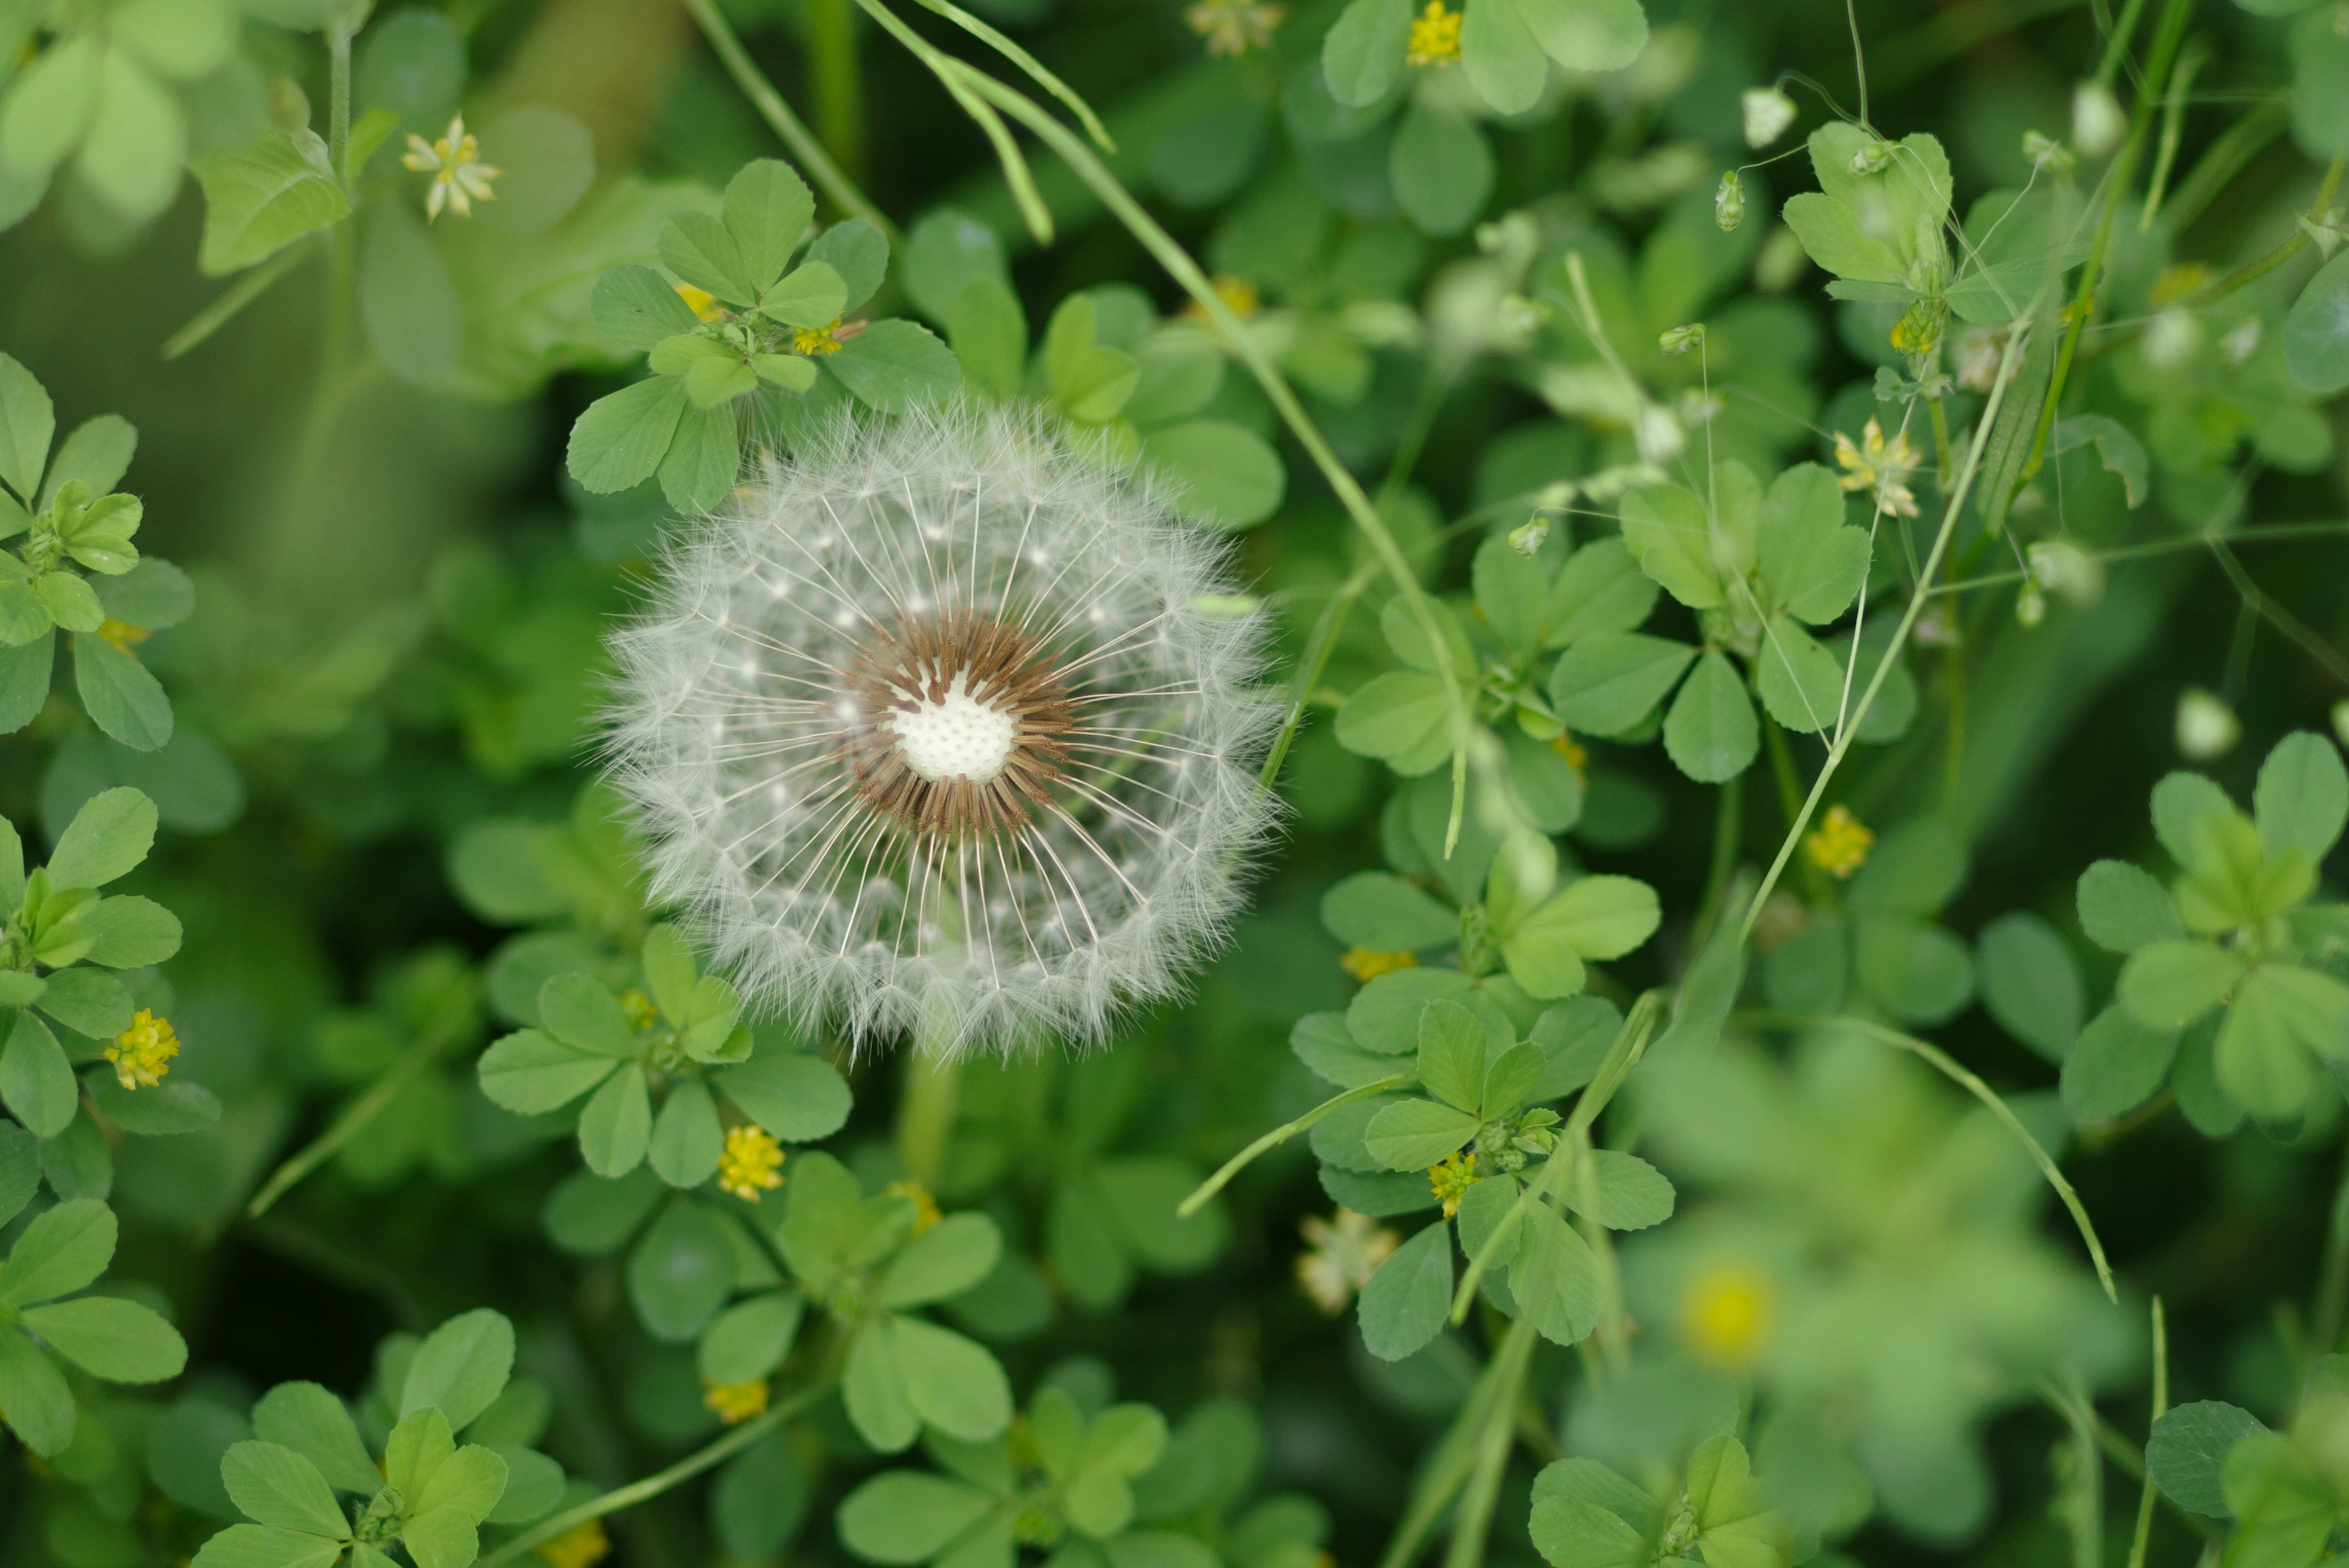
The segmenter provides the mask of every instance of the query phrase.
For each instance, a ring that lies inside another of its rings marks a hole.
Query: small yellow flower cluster
[[[1354,948],[1339,960],[1340,967],[1361,982],[1366,983],[1385,974],[1417,967],[1417,961],[1413,953],[1405,951],[1387,952]]]
[[[780,1171],[784,1157],[778,1140],[755,1125],[742,1124],[728,1129],[719,1170],[719,1184],[723,1190],[751,1202],[759,1201],[762,1192],[781,1187],[784,1179]]]
[[[644,990],[632,987],[621,994],[618,1000],[623,1017],[631,1029],[642,1030],[653,1024],[658,1017],[657,1005]]]
[[[1587,749],[1573,739],[1570,732],[1562,732],[1549,742],[1553,749],[1566,761],[1579,781],[1586,783],[1588,756]]]
[[[1876,836],[1840,804],[1831,806],[1819,822],[1819,826],[1806,836],[1803,846],[1811,862],[1838,879],[1847,879],[1865,863]]]
[[[792,337],[792,349],[802,356],[817,357],[830,355],[839,351],[842,343],[835,335],[842,324],[841,317],[835,317],[832,323],[823,327],[798,329]]]
[[[130,654],[135,647],[146,641],[152,635],[149,628],[109,617],[101,621],[96,631],[97,636],[126,654]]]
[[[1863,429],[1861,443],[1856,446],[1843,431],[1835,432],[1837,462],[1846,472],[1838,483],[1846,492],[1873,491],[1881,508],[1895,514],[1911,517],[1919,515],[1919,507],[1905,480],[1919,466],[1920,455],[1909,444],[1904,432],[1897,432],[1888,443],[1878,420],[1870,418]]]
[[[698,319],[705,323],[718,321],[724,313],[715,296],[709,292],[688,283],[678,282],[673,285],[674,290]]]
[[[919,1182],[909,1179],[890,1183],[884,1189],[884,1195],[905,1197],[914,1204],[916,1215],[913,1234],[919,1235],[938,1224],[943,1217],[934,1196]]]
[[[704,1377],[704,1404],[728,1426],[736,1425],[764,1413],[769,1401],[769,1384],[763,1379],[724,1385]]]
[[[1286,14],[1287,6],[1260,0],[1198,0],[1185,10],[1184,18],[1193,31],[1204,38],[1207,54],[1237,57],[1253,48],[1267,48]]]
[[[476,138],[465,130],[460,114],[452,118],[445,136],[430,143],[412,132],[407,138],[409,149],[400,162],[410,171],[433,174],[427,199],[428,221],[436,220],[445,207],[452,208],[460,217],[470,217],[471,202],[494,200],[491,184],[503,171],[481,162]]]
[[[1250,279],[1237,275],[1218,274],[1212,278],[1210,286],[1216,297],[1235,317],[1247,320],[1261,313],[1263,306],[1260,292]],[[1185,305],[1182,317],[1194,322],[1212,324],[1213,319],[1204,306],[1195,299]]]
[[[1443,1215],[1448,1219],[1455,1216],[1461,1200],[1476,1179],[1477,1156],[1473,1151],[1454,1154],[1427,1170],[1432,1191],[1441,1202]]]
[[[1301,1289],[1331,1316],[1342,1311],[1355,1292],[1362,1288],[1377,1267],[1395,1250],[1401,1239],[1393,1230],[1381,1227],[1371,1217],[1340,1207],[1329,1221],[1309,1215],[1301,1221],[1300,1230],[1311,1249],[1297,1258],[1296,1270]]]
[[[1708,1265],[1695,1272],[1682,1291],[1679,1324],[1682,1339],[1700,1361],[1726,1371],[1751,1368],[1767,1347],[1775,1319],[1775,1293],[1770,1279],[1756,1270],[1742,1263],[1725,1262]]]
[[[1460,57],[1463,13],[1447,10],[1441,0],[1429,0],[1423,11],[1412,21],[1405,60],[1411,65],[1445,67]]]
[[[554,1568],[590,1568],[610,1553],[611,1544],[601,1521],[590,1519],[563,1533],[540,1543],[533,1548],[534,1554]]]
[[[141,1009],[136,1013],[131,1026],[117,1036],[114,1044],[104,1049],[104,1057],[114,1065],[119,1083],[126,1090],[156,1085],[169,1071],[169,1062],[180,1053],[179,1042],[169,1020],[157,1018],[150,1010]]]

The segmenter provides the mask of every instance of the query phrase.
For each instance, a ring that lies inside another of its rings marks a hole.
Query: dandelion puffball
[[[614,640],[620,673],[612,750],[616,777],[646,835],[657,896],[689,908],[724,966],[753,1002],[839,1026],[859,1045],[909,1033],[927,1050],[1008,1049],[1057,1036],[1099,1039],[1117,1004],[1167,996],[1226,929],[1275,808],[1254,773],[1278,711],[1260,687],[1264,618],[1231,614],[1226,543],[1177,521],[1161,495],[1040,414],[954,407],[832,427],[788,462],[770,460],[718,513],[694,524],[664,560],[647,613]]]

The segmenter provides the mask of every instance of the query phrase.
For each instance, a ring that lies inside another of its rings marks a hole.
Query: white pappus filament
[[[1226,930],[1276,808],[1254,775],[1278,710],[1258,685],[1266,631],[1261,616],[1217,617],[1192,607],[1232,594],[1226,542],[1180,523],[1145,479],[1118,472],[1044,415],[950,406],[877,423],[845,420],[788,462],[771,461],[669,552],[645,614],[614,640],[620,673],[610,755],[647,841],[657,896],[686,905],[749,998],[871,1044],[905,1033],[943,1053],[1101,1038],[1119,1004],[1168,996]]]

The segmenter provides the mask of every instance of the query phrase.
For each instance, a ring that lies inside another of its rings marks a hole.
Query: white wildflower
[[[1274,809],[1253,773],[1278,710],[1258,688],[1264,617],[1203,613],[1200,604],[1234,603],[1225,541],[1177,523],[1162,497],[1038,415],[949,407],[882,423],[842,421],[788,462],[771,460],[669,555],[647,616],[615,642],[621,672],[612,755],[648,839],[657,896],[688,905],[750,999],[842,1027],[860,1045],[910,1032],[925,1048],[951,1054],[1102,1035],[1117,1004],[1175,993],[1188,966],[1225,933]]]
[[[1749,88],[1740,96],[1744,135],[1749,147],[1758,149],[1767,147],[1778,140],[1794,122],[1798,109],[1795,100],[1775,86],[1767,88]]]

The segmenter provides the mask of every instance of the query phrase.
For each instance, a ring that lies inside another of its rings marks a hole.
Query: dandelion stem
[[[684,0],[685,5],[742,92],[780,137],[838,212],[870,222],[896,245],[903,238],[897,227],[851,180],[755,64],[713,0]]]
[[[648,1501],[746,1449],[830,1394],[834,1379],[826,1376],[769,1407],[764,1413],[732,1428],[705,1447],[661,1470],[585,1501],[537,1523],[480,1558],[475,1568],[496,1568],[579,1525]]]
[[[2072,1217],[2086,1246],[2101,1284],[2109,1300],[2117,1302],[2116,1290],[2104,1248],[2077,1194],[2051,1158],[2001,1096],[1980,1077],[1929,1042],[1862,1018],[1847,1015],[1812,1016],[1759,1012],[1742,1015],[1756,1026],[1779,1030],[1845,1029],[1917,1055],[1970,1093],[1997,1117],[2023,1147]]]
[[[1023,124],[1064,161],[1208,316],[1249,369],[1299,443],[1308,453],[1386,569],[1431,648],[1446,699],[1453,749],[1453,794],[1444,846],[1447,858],[1457,842],[1464,812],[1470,716],[1464,681],[1429,597],[1384,519],[1351,472],[1347,470],[1264,349],[1245,331],[1193,257],[1148,213],[1082,139],[1025,94],[931,47],[879,0],[857,0],[863,8],[936,73],[949,90],[972,92]]]
[[[907,1056],[896,1131],[896,1145],[911,1179],[935,1189],[953,1131],[958,1096],[959,1062],[940,1053],[923,1049],[919,1041]]]
[[[1337,1095],[1299,1116],[1268,1132],[1246,1147],[1198,1186],[1177,1208],[1177,1216],[1186,1218],[1196,1212],[1252,1161],[1280,1143],[1306,1130],[1343,1106],[1413,1085],[1417,1080],[1415,1070],[1391,1075]]]

